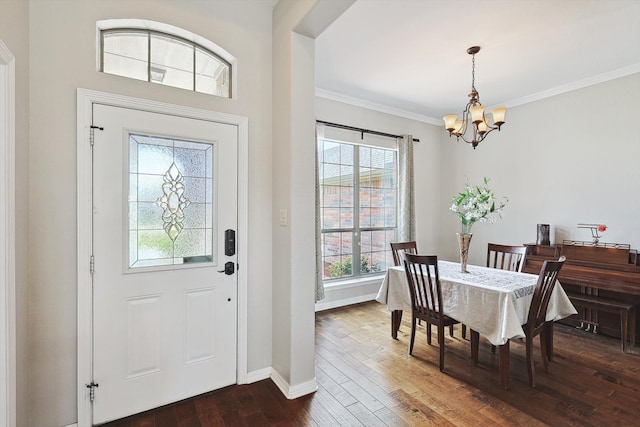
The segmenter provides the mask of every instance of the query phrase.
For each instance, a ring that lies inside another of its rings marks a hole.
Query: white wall
[[[273,279],[273,368],[276,375],[276,381],[287,397],[293,398],[316,390],[315,369],[314,334],[315,230],[315,167],[315,132],[314,81],[315,37],[353,2],[353,0],[328,1],[306,0],[280,0],[274,11],[273,37],[275,70],[273,85],[274,91],[273,217],[278,219],[281,210],[287,211],[287,224],[272,223],[274,260]]]
[[[285,7],[281,2],[274,10],[273,38],[274,44],[274,64],[278,64],[278,72],[274,74],[273,87],[275,94],[273,98],[273,167],[273,187],[272,218],[278,218],[279,210],[286,210],[289,222],[298,220],[291,217],[291,191],[292,167],[291,163],[293,115],[290,101],[293,95],[291,84],[294,61],[292,50],[292,29],[308,10],[311,1],[300,2],[294,9]],[[271,224],[273,235],[273,251],[278,254],[273,261],[273,294],[270,302],[273,309],[273,345],[272,350],[273,369],[286,383],[291,384],[292,345],[295,338],[291,333],[292,302],[291,262],[292,251],[291,244],[291,228],[287,226],[276,228],[276,224]]]
[[[16,194],[15,198],[16,272],[16,389],[17,419],[26,419],[29,410],[28,401],[28,378],[27,373],[29,369],[29,312],[28,301],[29,289],[28,232],[29,166],[28,162],[29,146],[29,37],[25,29],[29,26],[28,2],[12,0],[0,0],[0,38],[11,51],[15,59],[15,82],[16,86],[15,99],[15,185]]]
[[[451,260],[458,260],[456,234],[460,227],[456,216],[448,211],[451,196],[462,189],[467,175],[473,183],[480,183],[484,176],[491,177],[490,186],[498,196],[508,196],[509,202],[502,218],[496,224],[480,223],[474,225],[469,257],[469,263],[482,264],[486,263],[486,246],[489,241],[507,244],[535,243],[537,223],[551,224],[551,242],[561,243],[563,239],[592,240],[589,230],[576,228],[577,223],[603,223],[609,227],[600,242],[629,243],[632,248],[640,249],[640,227],[638,223],[640,208],[640,130],[636,125],[640,116],[640,74],[635,74],[512,108],[508,111],[506,123],[500,132],[494,132],[474,150],[466,144],[450,139],[443,130],[441,140],[442,154],[441,191],[439,199],[433,201],[440,211],[438,241],[440,255]]]
[[[271,72],[271,6],[265,2],[145,0],[122,2],[91,0],[40,1],[30,0],[30,117],[31,135],[29,139],[30,202],[29,223],[30,229],[29,252],[31,275],[28,379],[29,389],[27,401],[30,416],[20,418],[20,426],[66,426],[76,421],[76,338],[76,171],[75,143],[76,115],[76,89],[81,87],[245,116],[249,117],[249,243],[247,264],[240,267],[248,270],[248,372],[271,367],[271,305],[263,303],[271,299]],[[96,72],[96,21],[110,18],[137,18],[153,20],[184,28],[213,41],[237,57],[238,81],[236,98],[230,100]]]
[[[15,374],[16,370],[15,359],[15,212],[15,70],[15,57],[0,38],[0,98],[0,165],[0,233],[0,415],[0,419],[7,426],[15,426],[15,403],[16,387]]]

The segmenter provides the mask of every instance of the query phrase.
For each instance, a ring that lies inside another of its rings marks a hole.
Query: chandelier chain
[[[476,92],[477,94],[477,91],[475,87],[475,54],[472,54],[472,92]]]

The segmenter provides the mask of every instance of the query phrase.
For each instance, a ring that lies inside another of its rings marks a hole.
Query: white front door
[[[237,126],[118,107],[94,104],[93,111],[94,134],[93,157],[93,379],[96,385],[93,406],[93,424],[99,424],[236,383],[237,287],[235,237],[237,218]]]

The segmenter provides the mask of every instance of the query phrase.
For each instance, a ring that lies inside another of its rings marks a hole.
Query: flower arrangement
[[[488,186],[489,179],[484,177],[483,186],[473,186],[469,184],[468,177],[464,191],[452,197],[452,203],[450,210],[456,214],[461,219],[462,233],[470,233],[472,225],[478,222],[484,222],[495,223],[496,216],[500,216],[509,199],[505,197],[498,200]]]

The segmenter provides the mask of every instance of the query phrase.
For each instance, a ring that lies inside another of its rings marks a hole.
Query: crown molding
[[[630,75],[640,73],[640,62],[608,72],[597,75],[564,85],[509,101],[501,104],[508,108],[526,104],[565,93]],[[323,89],[316,88],[316,96],[347,104],[401,117],[438,126],[442,126],[442,120],[377,103]]]
[[[525,104],[551,97],[605,82],[630,75],[637,73],[640,73],[640,63],[639,63],[604,73],[580,80],[564,85],[523,97],[512,100],[503,104],[508,108]]]
[[[316,88],[316,96],[339,102],[380,112],[408,119],[426,123],[437,126],[443,126],[442,120],[438,120],[434,118],[385,105],[376,103],[358,98],[345,95],[324,89]]]

